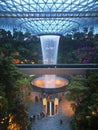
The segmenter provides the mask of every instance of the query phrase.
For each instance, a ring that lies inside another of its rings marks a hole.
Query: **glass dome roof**
[[[60,34],[65,34],[74,30],[79,30],[84,26],[92,26],[96,28],[97,28],[98,20],[98,0],[0,0],[0,28],[4,28],[9,29],[17,28],[21,30],[27,30],[33,33],[34,34],[45,34],[50,33],[55,34],[53,33]]]

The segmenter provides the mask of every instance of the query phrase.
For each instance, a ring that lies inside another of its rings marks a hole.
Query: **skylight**
[[[94,26],[96,26],[98,23],[94,22],[93,23],[94,19],[98,19],[96,17],[92,17],[94,16],[98,14],[98,5],[97,1],[93,0],[0,0],[0,18],[5,18],[6,24],[7,25],[3,25],[7,27],[10,26],[11,28],[15,27],[24,29],[29,29],[29,31],[34,32],[34,30],[36,30],[35,33],[52,33],[64,33],[70,31],[74,28],[79,28],[79,26],[85,26],[85,17],[90,16],[90,18],[86,23],[88,22],[87,27],[88,25],[89,27],[92,22]],[[13,20],[11,21],[15,21],[13,24],[9,24],[9,22],[11,19],[12,18]],[[0,20],[0,21],[0,24],[1,28],[4,23],[1,22],[3,20]],[[92,13],[86,14],[86,12],[93,12],[93,15]],[[17,23],[18,22],[19,23],[17,27]],[[80,12],[82,13],[77,13]],[[16,19],[17,21],[16,23]],[[9,19],[10,17],[10,20]],[[98,20],[95,20],[96,21]]]

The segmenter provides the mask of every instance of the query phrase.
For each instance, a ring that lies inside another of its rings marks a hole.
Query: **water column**
[[[57,60],[58,48],[60,36],[56,35],[44,35],[40,36],[41,45],[42,49],[43,60],[43,64],[49,64],[47,65],[52,64],[57,64]],[[45,87],[48,88],[55,88],[56,84],[55,86],[56,75],[44,75]],[[53,102],[50,98],[49,102],[47,99],[46,101],[46,105],[44,105],[44,109],[49,116],[50,114],[50,116],[55,114],[56,110],[54,111],[55,108],[54,101]]]
[[[52,64],[57,64],[57,60],[58,48],[60,36],[58,35],[44,35],[40,36],[41,45],[42,49],[43,60],[43,64],[49,64],[47,65]],[[56,75],[44,75],[45,82],[45,86],[46,88],[50,88],[51,85],[51,88],[55,88],[55,81]]]
[[[60,36],[56,35],[44,35],[40,36],[41,45],[42,49],[43,60],[43,64],[56,64],[57,62],[57,58],[58,48]]]

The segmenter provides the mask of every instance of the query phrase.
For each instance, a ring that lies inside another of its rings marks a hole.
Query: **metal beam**
[[[58,68],[76,68],[80,69],[78,68],[85,69],[97,69],[98,71],[98,64],[93,63],[91,64],[51,64],[53,65],[49,64],[50,65],[46,64],[17,64],[15,65],[19,68],[55,68],[53,69]]]
[[[2,11],[4,12],[0,12],[0,18],[93,18],[98,17],[98,11],[86,11],[82,12],[84,11],[78,12],[79,11],[75,12],[10,12]]]

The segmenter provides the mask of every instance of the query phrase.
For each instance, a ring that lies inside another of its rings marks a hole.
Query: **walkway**
[[[32,123],[32,130],[71,130],[71,126],[70,124],[71,118],[73,114],[73,112],[71,108],[70,107],[71,102],[70,102],[65,99],[63,99],[60,103],[59,111],[57,115],[55,116],[50,117],[46,117],[39,119],[35,119],[34,123]],[[30,115],[39,115],[37,114],[43,111],[41,102],[37,102],[39,103],[34,103],[30,109]],[[61,123],[60,125],[60,119],[64,120],[63,121],[62,125]]]

